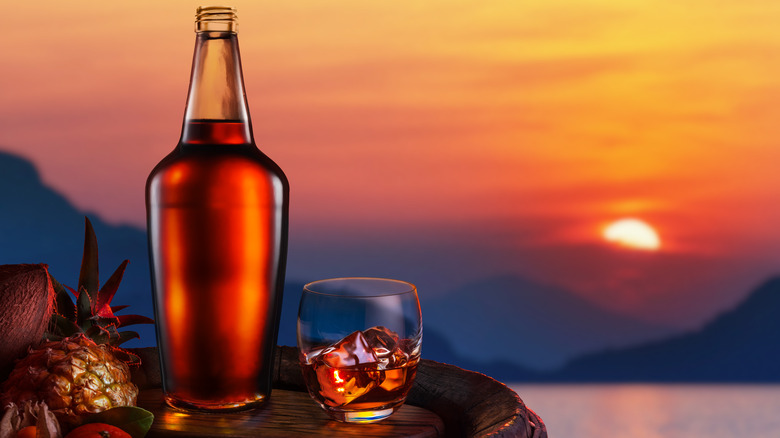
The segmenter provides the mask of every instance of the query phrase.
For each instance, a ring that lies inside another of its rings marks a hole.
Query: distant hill
[[[665,341],[649,343],[641,346],[589,354],[572,361],[560,371],[544,376],[545,381],[578,381],[609,382],[613,381],[684,382],[780,382],[780,278],[773,278],[756,289],[736,308],[721,315],[697,332],[674,337]]]
[[[622,347],[671,335],[672,329],[653,325],[608,312],[571,293],[555,287],[538,284],[516,276],[500,276],[469,284],[440,298],[422,301],[424,325],[444,334],[460,357],[484,364],[503,362],[540,370],[548,370],[561,366],[568,360],[578,355],[611,347]]]
[[[283,300],[279,332],[277,343],[280,345],[297,346],[297,341],[296,333],[297,327],[297,318],[298,308],[304,284],[295,281],[285,283],[285,288]]]
[[[736,309],[721,316],[699,332],[659,341],[651,341],[671,336],[671,329],[649,325],[604,311],[568,292],[513,276],[484,279],[462,287],[438,298],[422,297],[424,328],[423,357],[482,372],[506,381],[780,381],[780,349],[776,348],[780,333],[780,278],[767,282]],[[144,229],[107,224],[96,214],[80,211],[54,189],[43,184],[35,167],[25,158],[0,151],[0,264],[29,263],[48,263],[53,275],[64,284],[73,285],[77,282],[83,244],[84,216],[89,215],[97,233],[100,251],[102,281],[125,259],[131,260],[115,300],[116,304],[130,304],[132,313],[153,316],[146,236]],[[295,323],[302,285],[292,279],[286,284],[279,339],[280,344],[295,345]],[[128,346],[156,345],[153,326],[136,326],[143,339],[131,341]],[[550,371],[574,357],[578,357],[557,371]]]
[[[105,281],[124,259],[130,260],[122,283],[114,300],[114,304],[127,304],[133,306],[123,312],[135,313],[153,317],[153,312],[147,248],[145,231],[130,226],[115,226],[108,224],[95,214],[79,211],[64,197],[55,190],[44,185],[35,167],[27,159],[0,150],[0,264],[33,263],[45,263],[49,265],[51,274],[62,283],[74,287],[78,281],[84,238],[84,216],[89,216],[97,235],[99,247],[100,281]],[[140,325],[132,328],[143,337],[123,345],[130,347],[156,344],[154,330],[151,325]]]
[[[538,373],[517,364],[506,361],[482,361],[476,357],[459,355],[452,347],[452,341],[445,336],[445,332],[428,322],[425,312],[424,315],[422,358],[455,365],[465,369],[481,372],[495,378],[511,381],[532,381],[538,379]],[[285,286],[285,291],[278,342],[281,345],[297,346],[296,329],[298,307],[304,284],[300,283],[288,282]]]
[[[562,366],[565,361],[583,352],[599,350],[611,346],[623,346],[649,339],[668,335],[669,329],[645,324],[604,311],[564,291],[539,285],[514,276],[506,276],[487,279],[465,286],[440,299],[421,299],[424,326],[423,357],[477,371],[502,379],[514,381],[537,379],[540,371],[556,365]],[[285,287],[279,343],[285,345],[296,345],[296,325],[297,311],[303,284],[288,282]]]

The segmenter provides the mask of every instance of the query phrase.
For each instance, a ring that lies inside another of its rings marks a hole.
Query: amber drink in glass
[[[304,379],[311,397],[334,419],[345,422],[367,423],[381,420],[388,417],[403,404],[414,380],[420,356],[422,335],[422,320],[415,286],[407,282],[376,278],[338,278],[310,283],[305,286],[300,304],[298,322],[298,348]]]

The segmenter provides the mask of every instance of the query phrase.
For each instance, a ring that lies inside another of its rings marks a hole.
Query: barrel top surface
[[[213,436],[257,436],[258,427],[263,436],[407,436],[490,437],[547,438],[547,431],[542,419],[526,406],[518,395],[505,385],[485,375],[446,364],[424,359],[420,361],[416,378],[405,405],[389,418],[374,424],[346,424],[331,420],[307,393],[295,347],[281,346],[275,351],[272,395],[264,407],[258,410],[241,413],[215,414],[192,414],[176,411],[165,406],[162,400],[161,381],[157,348],[151,347],[133,350],[142,357],[144,365],[134,371],[133,380],[142,389],[138,404],[152,411],[156,417],[149,437],[190,436],[194,437]]]
[[[288,390],[274,389],[270,398],[262,407],[248,411],[216,414],[178,411],[166,406],[162,399],[162,392],[160,388],[142,390],[139,396],[138,405],[152,412],[156,416],[148,437],[215,437],[219,436],[242,437],[281,437],[300,436],[323,437],[417,437],[421,438],[445,436],[443,422],[437,415],[426,409],[409,405],[405,405],[387,419],[376,423],[366,424],[349,424],[331,420],[319,406],[306,393]]]

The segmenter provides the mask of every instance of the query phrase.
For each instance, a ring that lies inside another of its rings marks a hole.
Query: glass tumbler
[[[304,377],[310,396],[334,419],[345,422],[367,423],[381,420],[388,417],[403,404],[412,385],[420,358],[422,335],[422,319],[416,288],[412,283],[390,279],[357,277],[320,280],[305,285],[300,304],[297,325],[297,343]]]

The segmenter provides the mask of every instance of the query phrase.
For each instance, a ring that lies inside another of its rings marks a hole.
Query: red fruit
[[[28,426],[19,430],[16,435],[16,438],[35,438],[37,434],[37,430],[36,426]]]
[[[101,423],[90,423],[78,427],[66,435],[65,438],[132,438],[130,434],[115,426]]]

